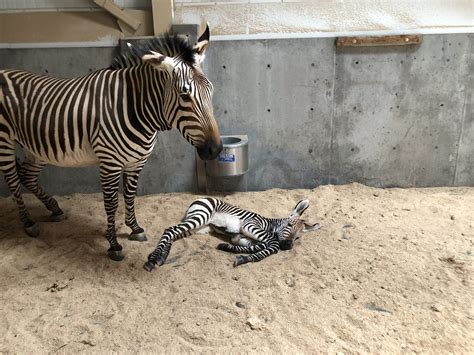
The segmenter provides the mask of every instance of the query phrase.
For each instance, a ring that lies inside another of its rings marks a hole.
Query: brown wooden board
[[[390,35],[388,36],[373,36],[361,37],[363,36],[355,37],[338,37],[335,44],[339,47],[348,46],[389,46],[412,45],[416,45],[422,42],[422,35]]]

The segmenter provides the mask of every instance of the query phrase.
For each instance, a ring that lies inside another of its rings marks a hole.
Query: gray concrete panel
[[[249,165],[248,190],[261,190],[276,187],[284,188],[305,187],[312,187],[325,182],[329,169],[329,158],[333,87],[334,62],[333,39],[314,39],[288,40],[276,40],[215,42],[210,46],[206,67],[210,79],[214,84],[215,91],[214,100],[215,114],[220,125],[222,134],[247,134],[249,138]]]
[[[377,186],[421,186],[452,185],[456,164],[457,147],[462,127],[463,106],[465,98],[464,90],[469,70],[466,59],[469,43],[468,36],[461,35],[427,35],[420,46],[346,48],[338,49],[336,63],[336,88],[332,163],[333,172],[341,183],[355,181]]]
[[[250,170],[245,180],[249,190],[261,190],[275,187],[288,188],[308,188],[327,183],[343,183],[355,181],[374,186],[431,186],[474,185],[474,128],[472,88],[473,72],[472,57],[473,35],[452,34],[448,35],[426,35],[420,47],[349,48],[336,50],[333,38],[236,41],[212,42],[207,53],[204,68],[215,87],[214,108],[222,134],[249,134]],[[139,194],[196,190],[195,151],[177,131],[161,133],[156,147],[142,174],[139,184]],[[108,65],[118,50],[109,48],[65,48],[61,49],[0,49],[0,68],[15,67],[62,77],[78,76]],[[56,194],[101,191],[97,168],[71,169],[47,167],[40,178],[47,190]],[[0,196],[9,194],[4,181],[0,177]]]
[[[120,52],[118,48],[43,48],[21,49],[0,49],[0,69],[20,69],[30,71],[34,73],[49,75],[66,78],[81,76],[102,68],[109,66],[113,58]]]

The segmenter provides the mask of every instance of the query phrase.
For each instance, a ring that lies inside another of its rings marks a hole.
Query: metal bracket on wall
[[[338,37],[336,40],[336,46],[340,47],[355,46],[359,47],[366,46],[393,46],[412,45],[416,45],[421,44],[422,40],[422,35],[391,35],[387,36],[378,36],[356,37]]]

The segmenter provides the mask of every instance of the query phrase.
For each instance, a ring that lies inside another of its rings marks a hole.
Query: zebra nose
[[[197,148],[198,153],[199,157],[203,160],[211,160],[217,157],[218,155],[222,150],[223,146],[222,147],[222,142],[217,143],[212,139],[211,138],[204,146],[200,147]]]
[[[283,240],[279,242],[280,248],[282,250],[287,250],[292,249],[293,245],[293,241],[289,240]]]

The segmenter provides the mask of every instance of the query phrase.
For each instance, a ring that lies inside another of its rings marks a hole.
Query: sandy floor
[[[474,234],[474,188],[402,189],[380,190],[354,184],[346,186],[326,186],[311,190],[276,190],[228,195],[225,200],[268,216],[286,216],[300,198],[309,198],[312,204],[306,213],[307,220],[320,222],[324,229],[303,236],[292,251],[278,253],[261,262],[232,268],[233,256],[215,249],[219,239],[208,235],[197,235],[175,243],[167,264],[151,273],[144,272],[142,265],[164,228],[179,221],[187,206],[196,197],[189,194],[165,194],[138,198],[138,216],[151,238],[145,244],[126,240],[127,229],[121,222],[118,229],[126,257],[121,263],[110,261],[105,255],[107,243],[103,236],[105,220],[101,195],[75,195],[58,199],[69,218],[59,224],[41,223],[42,234],[37,240],[24,236],[17,219],[17,209],[11,199],[0,200],[0,352],[143,352],[223,351],[246,352],[385,352],[469,353],[474,343],[473,276],[472,258]],[[26,199],[34,216],[45,216],[45,211],[30,195]],[[123,221],[123,205],[118,220]]]

